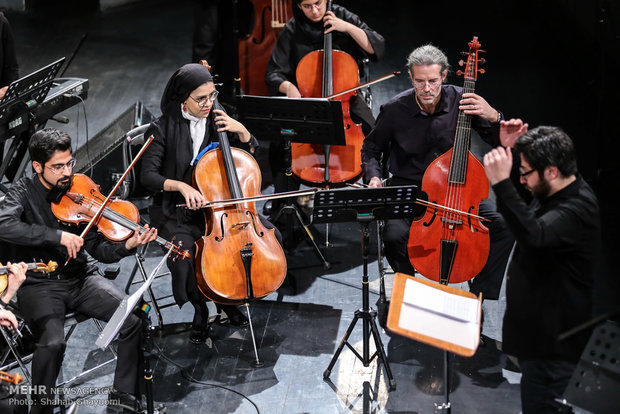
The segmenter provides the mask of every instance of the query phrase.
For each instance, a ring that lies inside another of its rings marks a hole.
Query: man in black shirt
[[[522,413],[553,413],[570,411],[555,401],[564,391],[589,338],[590,332],[586,330],[559,341],[559,335],[588,321],[592,315],[592,286],[600,245],[601,232],[598,202],[594,192],[578,173],[573,143],[566,133],[557,127],[542,126],[528,132],[516,139],[513,150],[520,158],[520,181],[533,197],[532,203],[528,206],[509,179],[513,158],[512,150],[499,147],[484,155],[485,171],[496,193],[498,209],[502,214],[517,243],[507,274],[507,302],[503,325],[503,351],[517,357],[522,374],[521,385]]]
[[[474,93],[463,93],[461,87],[444,83],[449,69],[448,58],[439,48],[429,44],[417,48],[409,55],[407,63],[413,87],[397,95],[382,106],[374,128],[365,140],[362,149],[362,165],[366,181],[374,188],[382,186],[382,163],[387,162],[390,174],[389,185],[421,185],[423,176],[430,163],[453,147],[459,110],[471,116],[471,125],[484,141],[494,146],[500,145],[500,123],[503,115],[491,106],[480,96]],[[471,284],[470,291],[476,294],[482,292],[484,298],[498,299],[505,266],[513,241],[490,201],[484,199],[479,208],[480,215],[490,219],[490,223],[484,222],[490,229],[491,248],[486,266]],[[394,271],[414,275],[415,271],[409,260],[407,246],[412,218],[386,221],[383,237],[386,258]],[[386,153],[388,161],[381,159]]]
[[[71,185],[72,167],[76,164],[71,151],[71,140],[68,135],[52,128],[47,128],[35,133],[28,144],[35,176],[22,178],[13,184],[0,205],[0,239],[18,246],[15,259],[19,261],[55,261],[61,266],[48,276],[29,271],[26,280],[17,292],[21,312],[37,340],[32,362],[32,384],[39,393],[32,395],[34,402],[31,413],[52,413],[53,406],[46,404],[48,398],[55,398],[51,393],[63,360],[65,345],[63,328],[66,313],[73,311],[108,322],[124,296],[123,292],[110,281],[97,274],[96,267],[89,263],[85,250],[98,261],[110,263],[119,261],[137,247],[155,239],[158,231],[150,229],[140,235],[138,231],[123,243],[110,243],[94,229],[81,238],[81,228],[60,223],[51,211],[51,203],[58,202]],[[142,327],[140,319],[132,314],[121,327],[118,344],[118,357],[113,388],[110,394],[110,401],[120,400],[135,409],[141,354],[140,348]]]

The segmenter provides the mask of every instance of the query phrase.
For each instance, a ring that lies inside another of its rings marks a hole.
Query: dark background
[[[618,210],[614,204],[620,176],[617,158],[620,148],[616,124],[620,114],[616,79],[620,65],[620,7],[618,2],[599,0],[497,1],[483,0],[469,3],[458,1],[426,2],[406,0],[375,1],[341,0],[340,4],[360,15],[362,19],[387,39],[387,54],[381,61],[371,66],[371,79],[398,69],[404,73],[399,77],[373,86],[374,110],[377,114],[380,105],[396,93],[411,86],[404,70],[407,53],[423,43],[433,43],[447,54],[455,71],[457,62],[472,36],[478,36],[486,55],[485,74],[479,77],[476,89],[490,104],[503,112],[506,118],[519,117],[533,126],[554,125],[564,128],[575,142],[581,172],[598,194],[603,215],[604,245],[600,282],[597,286],[598,305],[603,311],[618,302],[615,296],[620,290],[612,257],[615,233],[620,229],[614,217]],[[87,37],[64,76],[88,77],[90,84],[89,97],[85,103],[88,125],[79,109],[69,110],[72,124],[63,127],[83,144],[86,135],[92,137],[135,101],[140,99],[155,116],[159,114],[159,99],[166,81],[174,69],[191,60],[192,2],[188,0],[146,1],[101,12],[97,1],[55,1],[29,0],[26,13],[7,11],[16,38],[21,76],[29,73],[61,56],[71,56],[83,35]],[[459,85],[462,81],[452,73],[448,80]]]

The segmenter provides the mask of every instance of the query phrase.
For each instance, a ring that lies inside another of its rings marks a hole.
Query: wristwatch
[[[503,114],[499,111],[498,112],[498,118],[496,122],[498,122],[498,123],[503,120],[504,120],[504,118]]]

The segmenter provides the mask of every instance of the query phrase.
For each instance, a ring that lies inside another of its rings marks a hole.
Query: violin
[[[239,41],[239,76],[242,88],[245,94],[261,96],[268,96],[269,92],[265,80],[266,69],[272,50],[277,38],[285,24],[292,16],[292,0],[252,0],[255,18],[253,23],[252,32]]]
[[[44,273],[50,273],[55,271],[58,266],[57,262],[53,261],[49,261],[47,264],[40,262],[27,263],[27,270]],[[4,292],[8,284],[8,266],[3,266],[0,262],[0,294]]]
[[[52,203],[51,208],[55,217],[63,223],[77,225],[91,220],[102,206],[106,198],[100,191],[100,187],[96,184],[86,175],[76,173],[71,176],[71,187],[62,197],[58,203]],[[139,212],[136,206],[128,201],[119,199],[112,199],[103,209],[100,216],[95,223],[100,233],[110,241],[117,242],[126,240],[136,231],[143,232],[148,230],[140,224]],[[184,259],[191,258],[190,254],[187,250],[183,250],[178,246],[158,236],[155,241]]]
[[[17,372],[13,375],[3,371],[0,371],[0,381],[8,382],[8,383],[16,385],[20,383],[23,379],[23,377]]]
[[[334,99],[341,101],[343,114],[343,127],[345,131],[346,146],[337,146],[295,143],[291,143],[292,171],[300,180],[309,185],[327,187],[357,180],[362,175],[361,164],[361,149],[364,137],[360,124],[353,123],[349,110],[349,100],[357,93],[355,88],[359,85],[359,68],[354,58],[345,52],[332,49],[332,33],[324,34],[324,41],[323,50],[316,50],[309,53],[301,59],[296,69],[296,77],[299,91],[303,97],[330,97],[334,91],[352,90],[346,93],[339,93]],[[327,11],[331,11],[333,1],[329,0],[327,4]]]
[[[215,203],[203,210],[206,226],[205,235],[196,242],[196,257],[195,267],[198,286],[203,294],[214,302],[224,304],[239,304],[262,298],[278,289],[283,282],[286,275],[286,259],[282,248],[276,238],[273,229],[266,229],[262,224],[253,201],[248,200],[244,202],[219,205]],[[230,147],[226,132],[219,132],[219,147],[204,154],[197,163],[193,172],[193,185],[209,200],[236,200],[260,195],[262,177],[258,164],[250,154],[240,149]],[[225,111],[216,99],[213,105],[214,109]]]
[[[471,117],[460,110],[458,116],[456,133],[453,147],[433,161],[425,171],[422,182],[422,189],[428,196],[429,205],[422,217],[413,220],[410,230],[408,244],[408,252],[411,263],[418,272],[428,278],[443,284],[464,282],[476,276],[485,265],[488,257],[490,245],[488,230],[482,223],[483,219],[478,214],[478,205],[489,195],[489,183],[482,165],[470,151]],[[463,93],[473,93],[478,73],[484,73],[484,69],[478,69],[480,44],[476,36],[469,44],[469,50],[465,72],[456,72],[464,75]]]

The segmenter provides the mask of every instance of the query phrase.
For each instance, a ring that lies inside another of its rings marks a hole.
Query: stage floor
[[[434,413],[436,405],[444,403],[442,351],[379,329],[397,389],[389,392],[384,367],[375,360],[366,368],[347,347],[340,356],[327,382],[322,376],[355,314],[362,304],[362,261],[358,223],[331,224],[328,235],[324,224],[311,227],[331,267],[327,270],[300,230],[292,236],[297,247],[287,251],[288,275],[281,289],[250,306],[262,367],[253,368],[254,353],[249,329],[214,324],[208,344],[196,345],[189,343],[189,325],[194,311],[187,305],[180,310],[176,305],[163,308],[161,321],[153,310],[151,316],[154,325],[153,384],[155,404],[165,404],[168,413]],[[159,1],[142,2],[104,12],[33,11],[24,14],[8,13],[16,39],[21,75],[27,74],[60,57],[70,57],[85,34],[84,41],[64,76],[89,78],[90,88],[86,102],[62,113],[71,121],[65,125],[51,120],[47,124],[67,131],[74,139],[78,149],[138,100],[156,116],[160,114],[159,100],[169,75],[191,59],[192,9],[190,0]],[[483,343],[472,358],[456,357],[450,358],[452,413],[520,413],[518,368],[501,351],[501,320],[505,303],[503,290],[499,300],[484,302]],[[432,29],[434,19],[422,19],[408,0],[395,2],[402,12],[389,17],[386,10],[343,1],[389,41],[387,57],[371,67],[371,79],[399,69],[403,75],[372,87],[375,115],[382,103],[411,84],[405,72],[405,58],[413,47],[430,41],[441,45],[455,63],[475,28],[455,29],[459,15],[449,18],[441,15],[441,7],[435,5],[435,18],[442,18],[442,25],[452,25],[452,32]],[[101,352],[94,344],[98,333],[92,323],[81,323],[68,344],[62,375],[66,379],[108,357],[110,352]],[[509,92],[496,87],[511,76],[503,71],[510,62],[494,63],[490,51],[491,72],[485,89],[488,101],[502,101],[514,109]],[[376,250],[376,231],[373,227],[371,255],[369,260],[370,304],[376,309],[380,282]],[[77,387],[106,387],[112,384],[113,367],[107,366],[73,385]],[[153,288],[160,306],[170,303],[170,276],[156,279]],[[273,192],[266,160],[267,142],[256,155],[264,172],[264,192]],[[118,285],[123,289],[136,261],[131,257],[122,260]],[[153,247],[146,253],[145,266],[150,273],[162,256],[160,248]],[[363,342],[361,322],[357,324],[349,341],[361,352]],[[105,406],[80,403],[79,414],[106,412]],[[498,42],[490,35],[498,25],[480,27],[491,45]],[[384,279],[389,296],[393,278],[389,272]],[[416,16],[419,26],[408,24],[409,16]],[[101,395],[88,395],[90,401],[106,397]],[[327,234],[331,247],[323,245]],[[494,13],[489,9],[481,21]],[[526,86],[536,88],[536,79]]]

